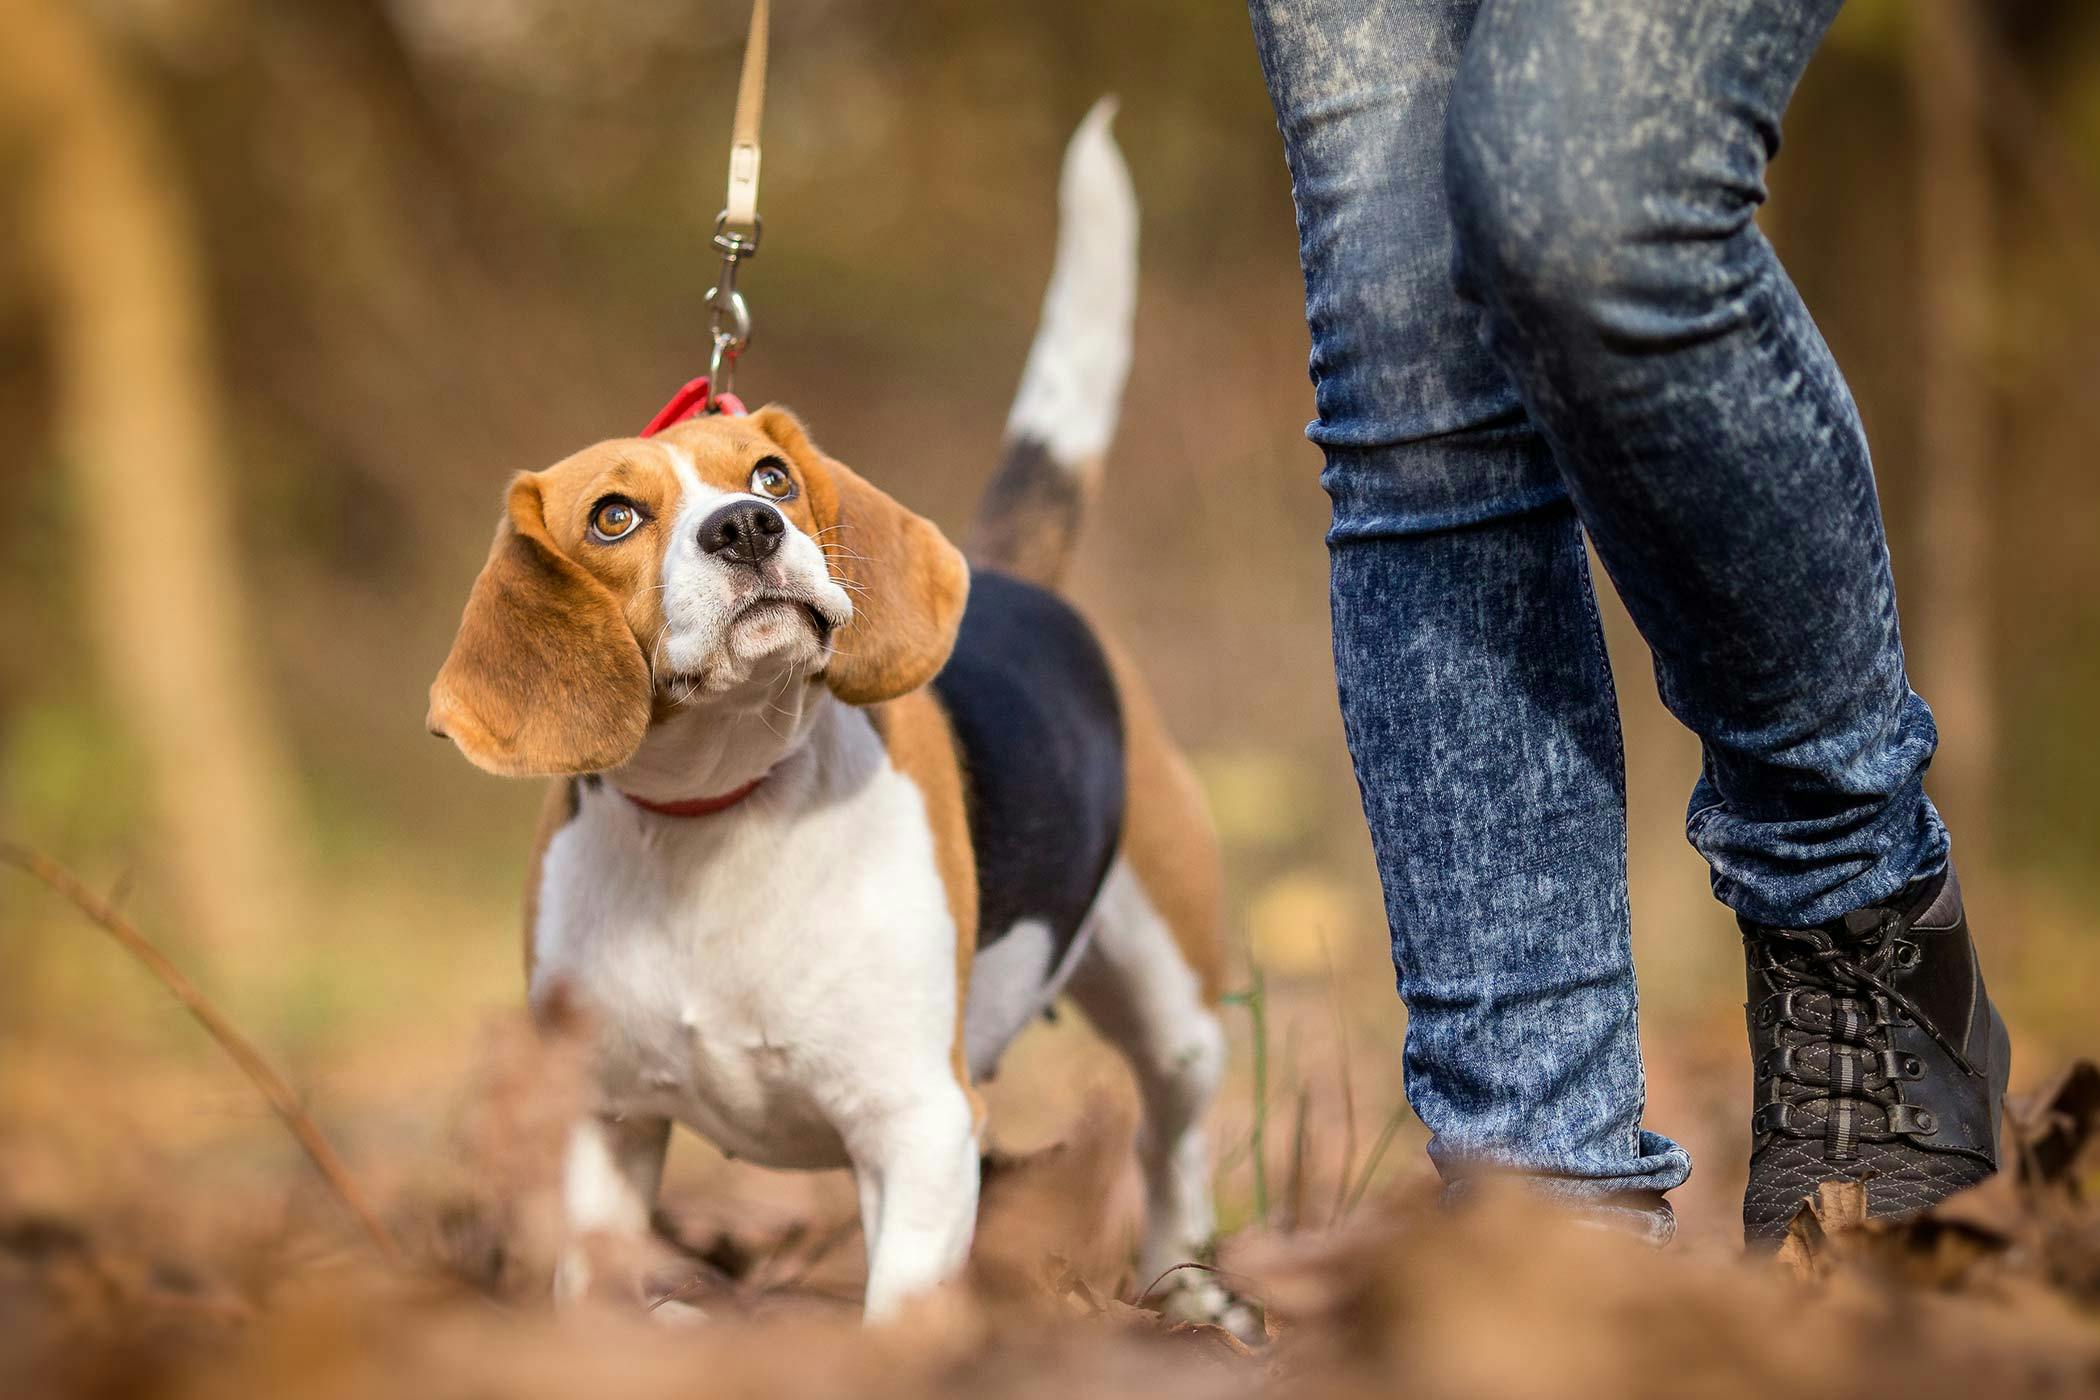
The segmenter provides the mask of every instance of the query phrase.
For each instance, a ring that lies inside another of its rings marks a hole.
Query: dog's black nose
[[[775,507],[755,501],[739,501],[722,507],[705,519],[698,528],[698,542],[704,552],[729,558],[756,567],[777,550],[785,533],[785,522]]]

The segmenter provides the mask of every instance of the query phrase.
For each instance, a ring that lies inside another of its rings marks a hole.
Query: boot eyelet
[[[1908,1078],[1913,1079],[1922,1078],[1923,1068],[1921,1059],[1914,1055],[1904,1055],[1901,1064],[1904,1075]]]
[[[1908,970],[1916,968],[1922,960],[1922,952],[1917,944],[1907,941],[1899,941],[1895,944],[1894,961],[1899,969]]]
[[[1769,1102],[1758,1107],[1753,1114],[1752,1133],[1759,1136],[1769,1134],[1790,1134],[1793,1128],[1792,1117],[1792,1106],[1785,1102]]]

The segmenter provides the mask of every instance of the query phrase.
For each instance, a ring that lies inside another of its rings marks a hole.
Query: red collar
[[[646,811],[665,816],[685,818],[706,816],[720,813],[737,805],[746,799],[764,782],[767,775],[763,774],[742,786],[719,796],[660,802],[643,798],[630,793],[622,793],[630,802]]]
[[[641,436],[652,437],[674,424],[705,415],[709,398],[709,379],[704,376],[689,381],[657,413],[643,430]],[[719,412],[732,416],[743,416],[746,411],[742,402],[733,394],[725,392],[714,397]]]

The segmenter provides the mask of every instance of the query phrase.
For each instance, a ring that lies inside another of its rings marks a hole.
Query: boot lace
[[[1900,938],[1904,923],[1893,911],[1879,910],[1871,927],[1837,933],[1828,928],[1759,927],[1745,934],[1753,958],[1777,991],[1756,1007],[1757,1024],[1772,1040],[1756,1067],[1760,1086],[1754,1131],[1804,1139],[1824,1138],[1824,1157],[1835,1162],[1857,1158],[1859,1145],[1936,1132],[1933,1115],[1904,1101],[1902,1083],[1924,1077],[1921,1060],[1894,1047],[1890,1031],[1898,1024],[1914,1024],[1940,1046],[1963,1072],[1973,1076],[1980,1072],[1909,996],[1892,985],[1894,972],[1914,965],[1921,953],[1916,944]]]

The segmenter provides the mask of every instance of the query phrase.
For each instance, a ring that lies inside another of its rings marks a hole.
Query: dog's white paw
[[[1217,1326],[1248,1346],[1263,1346],[1267,1340],[1264,1316],[1259,1307],[1231,1292],[1213,1274],[1195,1269],[1183,1269],[1151,1300],[1161,1315],[1170,1321]]]

